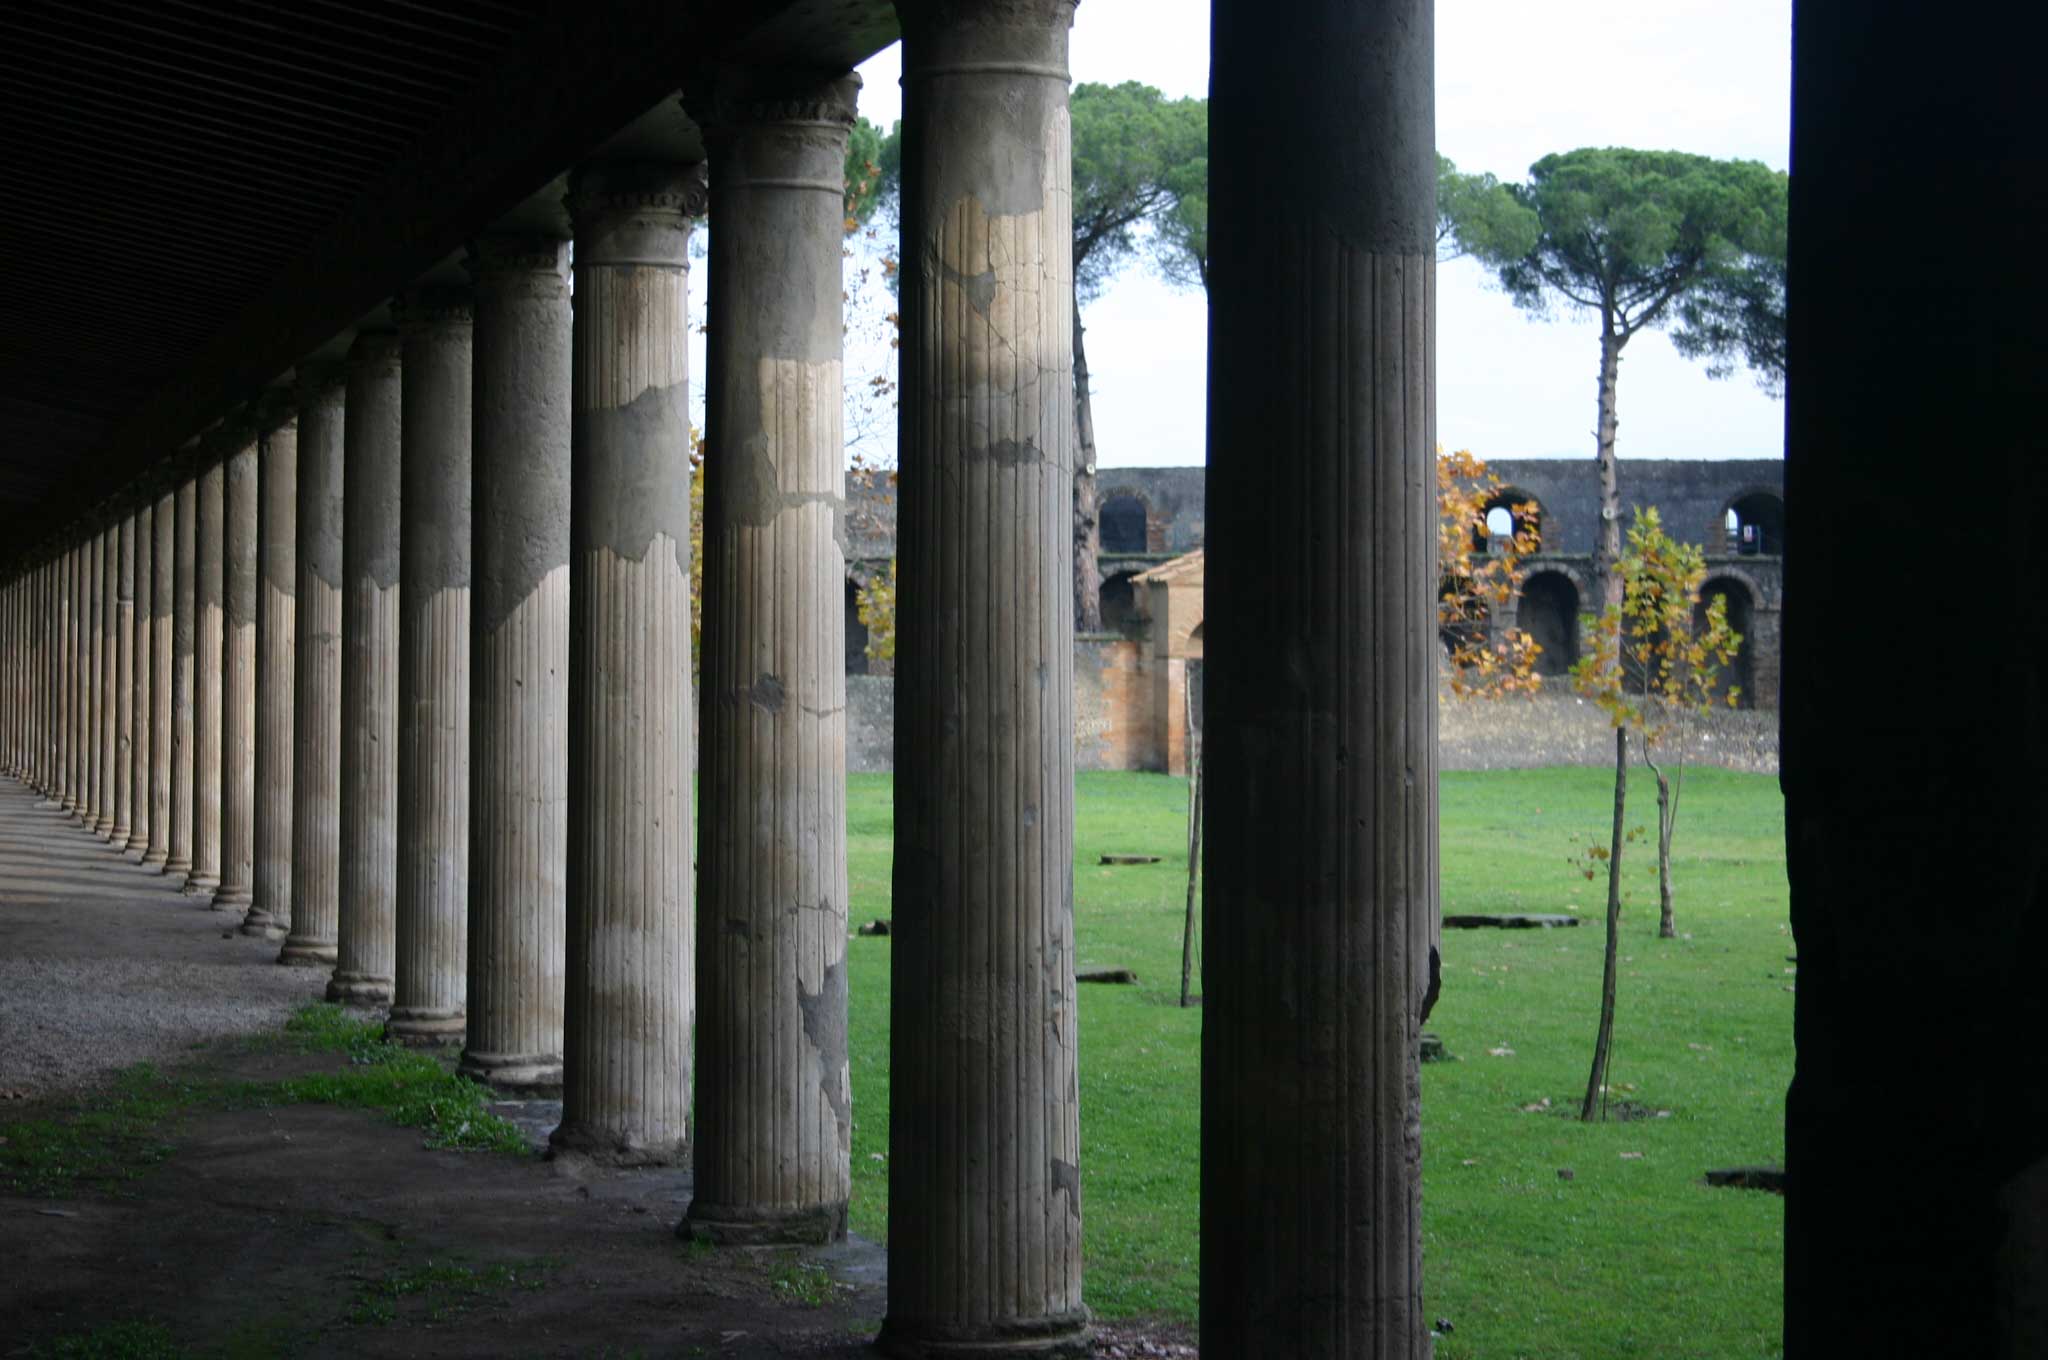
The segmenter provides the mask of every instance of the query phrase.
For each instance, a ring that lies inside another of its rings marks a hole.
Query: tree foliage
[[[1489,698],[1515,693],[1532,694],[1541,687],[1535,664],[1542,649],[1527,632],[1515,627],[1494,632],[1491,620],[1503,616],[1519,595],[1522,561],[1540,550],[1540,528],[1534,503],[1508,503],[1501,480],[1479,458],[1464,450],[1446,454],[1439,450],[1436,465],[1439,545],[1439,633],[1449,654],[1451,691],[1460,698]],[[1487,522],[1490,509],[1505,506],[1513,518],[1513,533],[1504,536],[1491,535]]]
[[[897,559],[891,556],[884,571],[875,572],[859,585],[856,596],[856,615],[868,631],[865,653],[873,661],[893,661],[895,654],[897,605]]]
[[[1539,230],[1536,214],[1490,172],[1462,173],[1448,157],[1438,154],[1437,257],[1440,263],[1469,255],[1492,259],[1508,259],[1523,256],[1535,246]]]
[[[1090,301],[1139,253],[1144,225],[1158,227],[1179,206],[1180,194],[1196,187],[1206,200],[1207,101],[1192,98],[1168,99],[1156,88],[1133,81],[1116,85],[1085,83],[1074,86],[1069,103],[1072,153],[1073,260],[1077,305]],[[1201,168],[1198,180],[1192,170],[1199,161]],[[1206,208],[1200,213],[1205,234]]]
[[[1571,670],[1573,687],[1607,714],[1615,730],[1617,758],[1612,840],[1604,855],[1596,849],[1593,858],[1605,861],[1608,880],[1602,999],[1591,1072],[1581,1111],[1582,1119],[1593,1120],[1604,1084],[1615,1009],[1621,870],[1625,820],[1628,740],[1633,733],[1659,786],[1660,935],[1674,935],[1670,855],[1682,784],[1675,790],[1670,772],[1652,757],[1691,715],[1705,711],[1721,699],[1733,708],[1739,701],[1739,688],[1720,686],[1720,672],[1734,660],[1742,638],[1727,625],[1725,596],[1702,603],[1699,593],[1707,575],[1703,549],[1669,538],[1654,507],[1638,512],[1618,567],[1624,598],[1589,622],[1590,647]]]

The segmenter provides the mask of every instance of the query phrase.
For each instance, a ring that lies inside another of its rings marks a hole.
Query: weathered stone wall
[[[1597,707],[1576,697],[1562,681],[1551,681],[1539,696],[1492,701],[1440,699],[1439,767],[1448,771],[1559,765],[1608,765],[1613,753],[1611,728]],[[1161,750],[1152,711],[1160,689],[1153,671],[1160,662],[1140,655],[1140,644],[1123,639],[1083,638],[1076,645],[1076,768],[1080,770],[1162,770],[1173,753]],[[1761,773],[1778,770],[1778,716],[1774,711],[1716,710],[1694,724],[1683,751],[1686,762]],[[854,772],[888,772],[892,767],[894,681],[889,676],[848,676],[847,768]]]

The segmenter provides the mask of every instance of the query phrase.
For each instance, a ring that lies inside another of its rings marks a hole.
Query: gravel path
[[[240,936],[238,913],[219,913],[177,891],[172,879],[130,863],[23,785],[0,777],[0,1099],[17,1099],[82,1085],[138,1061],[162,1060],[215,1036],[274,1028],[298,1005],[321,997],[327,970],[277,967],[278,943]]]

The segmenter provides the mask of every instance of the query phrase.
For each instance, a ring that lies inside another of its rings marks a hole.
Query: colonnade
[[[328,971],[330,1000],[385,1010],[394,1041],[460,1047],[461,1070],[509,1091],[562,1094],[556,1153],[628,1165],[694,1160],[697,1193],[678,1231],[724,1243],[825,1242],[845,1232],[852,1111],[847,1036],[841,374],[842,168],[858,81],[831,73],[722,69],[690,88],[709,164],[591,160],[569,174],[567,238],[485,231],[470,245],[468,286],[426,279],[349,337],[345,362],[306,362],[22,562],[0,596],[6,769],[302,966]],[[1212,748],[1228,810],[1209,850],[1212,957],[1205,1044],[1204,1331],[1226,1353],[1422,1355],[1414,1035],[1434,984],[1434,786],[1430,512],[1433,172],[1429,104],[1430,0],[1320,1],[1274,38],[1269,13],[1218,0],[1217,103],[1214,215],[1215,354],[1210,551],[1237,583],[1211,590]],[[902,0],[905,88],[889,1276],[883,1349],[902,1356],[1085,1353],[1077,1015],[1073,967],[1072,294],[1066,50],[1073,0]],[[688,295],[692,225],[708,211],[711,230],[700,688],[692,695]],[[1267,144],[1251,109],[1276,101],[1282,121],[1334,132]],[[1277,609],[1264,583],[1283,558],[1289,579],[1330,584]]]

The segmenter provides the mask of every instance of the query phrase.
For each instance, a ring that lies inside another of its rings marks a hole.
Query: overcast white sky
[[[1520,180],[1542,154],[1593,145],[1623,145],[1755,159],[1785,169],[1789,142],[1790,0],[1444,0],[1437,10],[1437,146],[1463,168]],[[1597,335],[1592,318],[1562,313],[1536,321],[1514,308],[1474,262],[1443,265],[1439,278],[1439,437],[1447,448],[1468,447],[1483,457],[1591,456],[1596,395]],[[1099,455],[1103,465],[1196,465],[1204,460],[1205,310],[1201,295],[1177,292],[1135,266],[1085,310]],[[1662,333],[1636,336],[1624,353],[1619,398],[1619,450],[1624,458],[1781,456],[1783,407],[1742,374],[1718,382],[1676,354]],[[1145,81],[1172,96],[1208,94],[1208,19],[1204,0],[1083,0],[1075,16],[1070,61],[1076,82]],[[863,66],[862,113],[885,127],[901,115],[899,49],[891,47]],[[849,382],[885,362],[881,352],[852,345],[847,356]]]

